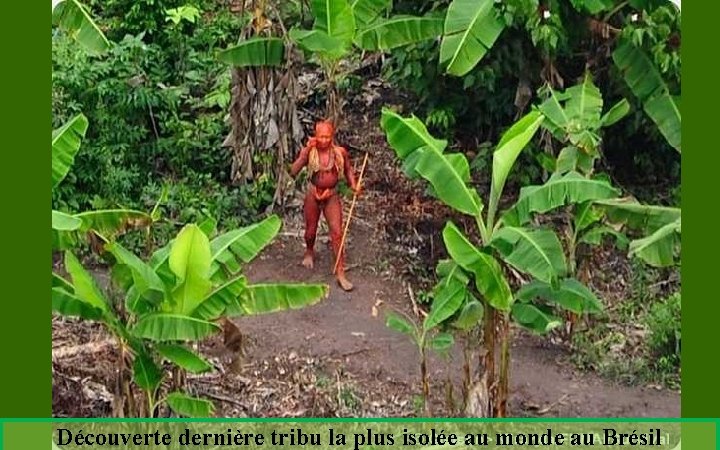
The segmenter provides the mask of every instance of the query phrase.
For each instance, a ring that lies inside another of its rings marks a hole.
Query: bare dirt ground
[[[281,212],[284,225],[278,237],[245,271],[251,282],[276,281],[320,282],[330,284],[330,297],[315,305],[301,310],[234,319],[244,337],[245,354],[238,360],[224,348],[221,335],[210,340],[200,349],[218,369],[209,375],[188,377],[190,392],[213,399],[218,417],[329,417],[338,416],[393,417],[422,415],[417,399],[420,391],[417,349],[408,338],[385,327],[385,313],[395,309],[413,315],[415,295],[421,287],[418,282],[442,255],[442,242],[438,235],[449,211],[422,195],[422,184],[407,181],[401,174],[379,128],[379,108],[371,91],[362,92],[352,109],[370,112],[351,114],[341,144],[347,145],[358,168],[365,150],[370,154],[364,194],[357,205],[347,244],[348,277],[355,285],[355,290],[347,294],[336,285],[330,273],[333,261],[323,224],[318,238],[316,267],[311,272],[300,265],[304,245],[300,201],[302,193]],[[678,417],[680,413],[680,393],[664,389],[618,385],[590,373],[577,371],[569,361],[569,349],[516,329],[511,356],[511,386],[509,411],[511,416],[586,417]],[[55,317],[53,321],[53,410],[56,416],[109,416],[116,358],[112,341],[100,326]],[[453,397],[457,402],[462,358],[459,342],[448,360],[433,356],[429,363],[433,416],[445,417],[459,415],[448,399],[448,386],[453,386]]]

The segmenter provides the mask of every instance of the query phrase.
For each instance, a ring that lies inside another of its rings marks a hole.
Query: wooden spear
[[[346,238],[353,212],[356,203],[357,197],[357,192],[355,192],[352,200],[350,209],[341,240],[340,246],[338,252],[333,270],[333,274],[335,274],[340,260],[344,246]],[[366,151],[357,183],[358,189],[359,191],[362,185],[362,180],[366,166],[368,158],[368,154]]]

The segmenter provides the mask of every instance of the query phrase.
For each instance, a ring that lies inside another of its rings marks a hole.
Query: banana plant
[[[434,16],[423,17],[400,15],[384,18],[383,16],[391,7],[391,0],[312,0],[311,7],[315,21],[311,30],[294,28],[289,31],[290,38],[302,48],[316,57],[325,74],[327,85],[327,115],[337,123],[343,103],[337,93],[337,84],[342,76],[339,65],[342,60],[350,56],[355,48],[365,51],[383,51],[435,38],[442,34],[443,18]]]
[[[117,411],[127,414],[156,416],[163,403],[177,414],[190,417],[209,416],[213,411],[213,404],[205,399],[191,395],[180,387],[161,396],[167,372],[161,363],[165,361],[184,372],[201,373],[213,369],[212,365],[190,348],[188,344],[200,342],[222,329],[216,322],[223,318],[241,315],[252,315],[299,308],[316,303],[328,295],[327,285],[273,283],[251,284],[242,273],[242,264],[249,262],[274,238],[281,226],[278,216],[271,216],[258,223],[210,238],[208,229],[194,224],[186,225],[175,238],[145,261],[112,240],[106,242],[105,249],[113,259],[113,280],[125,294],[123,299],[116,301],[102,290],[70,250],[65,252],[65,269],[71,278],[67,279],[53,273],[52,306],[56,313],[102,323],[117,339],[121,355],[118,385],[124,390],[116,393],[122,404]],[[129,379],[146,394],[144,402],[133,397]]]
[[[140,211],[126,209],[110,209],[81,212],[73,214],[52,210],[53,249],[59,249],[68,248],[76,245],[82,236],[98,234],[107,237],[112,237],[127,229],[147,227],[158,218],[156,208],[151,215]],[[51,164],[53,189],[60,184],[70,171],[88,127],[87,118],[82,114],[78,114],[52,133],[52,151]]]
[[[420,374],[423,404],[426,415],[431,416],[429,400],[430,394],[430,386],[427,367],[427,355],[429,349],[441,354],[445,354],[454,344],[453,334],[440,330],[440,322],[432,314],[427,316],[419,326],[412,318],[402,316],[394,312],[390,312],[386,317],[386,326],[410,337],[417,347],[420,365]],[[440,309],[446,310],[449,308],[440,304],[455,300],[445,297],[434,300],[433,307],[436,311]],[[459,298],[459,290],[454,296]]]
[[[519,154],[535,134],[546,117],[536,109],[527,114],[504,133],[493,154],[492,176],[487,210],[477,191],[469,184],[470,174],[468,161],[463,154],[444,152],[448,142],[432,137],[422,122],[416,116],[403,117],[385,107],[382,112],[381,124],[390,145],[403,163],[406,173],[423,178],[430,183],[437,198],[458,212],[473,217],[477,227],[475,237],[470,237],[450,220],[442,232],[445,247],[453,263],[474,282],[463,287],[464,299],[481,298],[485,351],[482,370],[487,376],[484,381],[492,399],[487,411],[478,412],[483,415],[504,416],[506,412],[510,342],[510,320],[539,333],[545,333],[559,325],[559,320],[547,313],[544,306],[532,302],[538,298],[558,306],[580,312],[598,312],[602,307],[593,294],[578,281],[568,276],[567,264],[560,241],[552,229],[506,223],[503,216],[498,214],[499,204],[507,178]],[[572,174],[558,188],[565,193],[554,207],[562,206],[575,197],[587,200],[605,197],[608,190],[603,186],[594,186],[601,189],[583,189],[572,180],[580,174]],[[523,273],[532,278],[533,291],[520,291],[513,293],[505,273],[512,270]],[[454,301],[443,307],[443,314],[455,314],[465,303]],[[500,345],[500,368],[496,370],[496,339]],[[550,198],[554,203],[557,197],[551,194]]]

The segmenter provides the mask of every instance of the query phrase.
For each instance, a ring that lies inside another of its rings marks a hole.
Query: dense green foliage
[[[154,205],[166,184],[170,184],[163,214],[173,223],[181,224],[201,219],[205,216],[221,217],[225,227],[249,223],[268,200],[273,190],[262,180],[251,186],[230,186],[227,182],[229,175],[229,151],[221,145],[229,129],[225,119],[230,98],[229,71],[215,60],[215,50],[235,42],[243,20],[224,6],[211,2],[199,6],[210,8],[194,22],[183,18],[176,25],[166,10],[181,5],[178,1],[140,2],[118,1],[91,2],[92,10],[113,44],[105,56],[96,57],[80,51],[65,34],[57,33],[53,35],[53,126],[57,127],[81,110],[87,117],[90,125],[72,171],[53,195],[54,206],[73,211],[90,208],[124,206],[146,210]]]

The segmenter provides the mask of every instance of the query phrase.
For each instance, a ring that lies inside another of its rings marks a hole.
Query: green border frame
[[[685,153],[682,157],[683,175],[681,180],[683,215],[686,223],[682,236],[682,335],[683,339],[682,358],[682,388],[681,417],[720,417],[720,388],[717,381],[718,373],[717,345],[720,341],[720,330],[715,319],[720,316],[720,304],[713,294],[717,277],[717,261],[712,257],[720,252],[719,240],[711,238],[718,228],[709,215],[714,206],[711,183],[718,179],[717,170],[720,165],[720,156],[713,146],[712,130],[718,129],[716,115],[707,105],[719,105],[720,101],[715,73],[710,64],[708,46],[717,27],[717,19],[720,9],[718,2],[687,2],[682,24],[683,42],[682,98],[681,111],[685,117],[682,128]]]
[[[2,369],[0,373],[0,417],[15,416],[43,417],[51,415],[51,373],[50,366],[51,316],[48,289],[50,282],[48,263],[50,259],[50,205],[51,185],[48,171],[50,152],[47,143],[51,130],[41,131],[46,126],[50,126],[51,111],[46,89],[51,82],[49,67],[51,56],[48,26],[51,18],[51,11],[45,2],[4,2],[3,9],[4,24],[0,29],[0,40],[3,46],[3,68],[0,72],[3,88],[3,169],[0,190],[3,194],[3,218],[0,222],[3,238],[3,284],[0,338],[3,348]]]
[[[50,312],[47,289],[50,279],[47,268],[49,253],[49,182],[38,167],[38,154],[47,156],[47,134],[41,132],[40,118],[48,111],[47,91],[39,88],[49,81],[47,70],[50,53],[47,31],[50,15],[44,2],[8,2],[5,6],[5,17],[12,18],[0,30],[6,64],[0,73],[5,89],[7,113],[3,119],[5,170],[0,191],[4,193],[4,220],[0,222],[4,232],[5,278],[0,339],[4,346],[4,369],[0,373],[0,417],[49,417],[51,413],[51,372],[48,362],[51,344]],[[687,114],[683,129],[686,153],[682,160],[685,171],[682,181],[686,226],[683,241],[682,267],[684,303],[682,325],[685,342],[682,358],[682,417],[720,417],[720,392],[716,380],[716,346],[720,339],[715,319],[720,316],[720,303],[712,296],[717,269],[715,259],[702,260],[700,255],[703,250],[709,255],[720,254],[720,246],[714,236],[716,225],[707,216],[712,206],[713,184],[720,161],[714,146],[715,115],[702,106],[720,104],[720,97],[710,65],[712,47],[702,45],[712,41],[720,6],[717,2],[687,2],[683,25],[684,55],[682,110]]]

